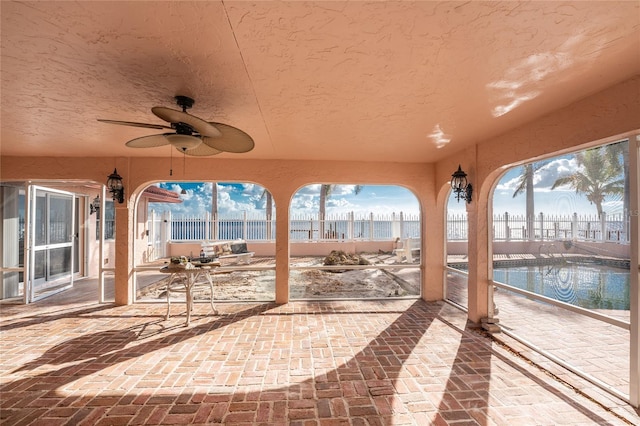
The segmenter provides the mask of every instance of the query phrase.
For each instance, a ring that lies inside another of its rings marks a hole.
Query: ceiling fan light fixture
[[[182,151],[184,151],[198,147],[202,142],[201,138],[192,135],[176,134],[165,134],[164,136],[169,142],[169,143]]]

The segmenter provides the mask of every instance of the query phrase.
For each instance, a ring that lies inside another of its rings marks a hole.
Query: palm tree
[[[218,191],[217,182],[212,182],[212,202],[211,217],[213,226],[212,233],[212,239],[218,239],[218,231],[217,227],[218,221],[217,222],[218,208]]]
[[[337,185],[326,184],[322,184],[320,189],[319,212],[319,232],[320,238],[324,238],[324,225],[326,214],[326,202],[328,198],[331,194]],[[360,193],[362,189],[362,185],[355,185],[354,192],[356,195]]]
[[[513,194],[513,198],[524,192],[526,196],[526,212],[527,236],[530,240],[534,238],[534,221],[535,217],[534,200],[534,177],[536,172],[549,162],[547,161],[542,161],[540,162],[530,163],[522,166],[522,173],[519,178],[518,184]]]
[[[606,151],[601,148],[596,148],[577,153],[575,156],[579,167],[573,174],[556,179],[551,189],[567,185],[574,189],[577,194],[585,194],[588,201],[596,206],[597,212],[600,218],[604,212],[602,205],[607,195],[623,194],[624,190],[624,178],[620,178],[619,169],[608,160]]]
[[[622,168],[624,179],[623,206],[624,219],[623,222],[623,230],[626,236],[628,235],[627,231],[628,223],[627,219],[630,205],[630,187],[629,164],[629,141],[624,141],[604,146],[609,163],[618,169]]]
[[[534,184],[533,180],[536,169],[533,162],[522,166],[523,171],[519,178],[518,185],[513,194],[513,198],[525,191],[526,199],[526,213],[527,235],[528,239],[532,239],[534,235],[534,217],[535,213],[534,208],[534,189],[533,191]]]

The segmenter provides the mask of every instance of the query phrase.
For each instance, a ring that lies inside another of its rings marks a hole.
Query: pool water
[[[494,268],[494,281],[509,285],[583,308],[596,309],[630,310],[630,274],[629,270],[607,266],[570,263],[564,263],[555,265],[523,266],[502,267]]]

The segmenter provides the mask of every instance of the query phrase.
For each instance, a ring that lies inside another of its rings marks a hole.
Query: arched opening
[[[574,152],[538,160],[508,169],[497,182],[493,195],[493,212],[492,242],[493,262],[494,300],[504,332],[520,340],[595,384],[623,399],[629,399],[630,372],[631,282],[630,278],[629,145],[626,139]],[[549,339],[555,331],[562,332],[563,339]]]
[[[250,182],[173,182],[154,183],[145,188],[138,197],[135,213],[134,267],[135,273],[135,300],[141,302],[166,302],[166,289],[170,279],[161,270],[174,264],[194,266],[205,266],[212,270],[215,301],[275,301],[275,221],[276,209],[270,192],[260,185]],[[193,295],[195,301],[209,301],[211,296],[207,288]],[[177,294],[175,299],[184,301],[184,294]]]
[[[300,188],[293,196],[290,207],[290,265],[289,286],[291,300],[336,299],[414,298],[421,296],[421,226],[419,202],[414,194],[406,188],[394,185],[326,184],[311,184]]]

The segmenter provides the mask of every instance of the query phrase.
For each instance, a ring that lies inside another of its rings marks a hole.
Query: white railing
[[[604,214],[600,217],[593,215],[579,215],[575,213],[571,215],[546,215],[542,213],[536,216],[528,223],[526,215],[512,215],[508,213],[493,215],[493,241],[519,241],[528,240],[532,241],[561,240],[600,241],[629,243],[629,218],[622,215],[610,215]],[[447,236],[449,241],[463,241],[467,239],[467,219],[465,214],[452,215],[447,218]]]
[[[175,241],[210,240],[229,240],[242,239],[250,241],[272,241],[275,237],[275,219],[268,221],[263,217],[250,217],[247,213],[243,213],[241,217],[237,218],[222,218],[214,217],[209,214],[202,216],[188,216],[172,217],[170,213],[166,213],[163,219],[168,228],[166,233],[168,240]]]
[[[560,240],[600,241],[629,243],[629,224],[623,215],[604,215],[600,217],[574,214],[563,216],[545,215],[541,213],[528,223],[525,215],[513,215],[506,213],[493,216],[493,241],[529,241]],[[320,220],[318,215],[295,215],[290,218],[290,240],[299,242],[308,241],[384,241],[409,238],[420,238],[420,216],[401,213],[387,215],[376,215],[372,213],[361,215],[350,213],[338,215],[327,215],[324,220]],[[263,217],[251,216],[244,212],[241,217],[231,218],[217,218],[210,215],[185,217],[173,217],[166,212],[161,219],[155,216],[155,224],[149,224],[149,229],[155,229],[153,243],[159,241],[226,240],[243,239],[249,241],[275,241],[275,217],[268,221]],[[467,218],[465,214],[451,215],[447,218],[447,241],[466,241],[468,234]]]
[[[420,220],[418,215],[393,214],[389,215],[375,215],[371,213],[359,216],[352,213],[342,215],[329,215],[323,220],[319,220],[318,215],[292,216],[290,220],[290,239],[296,241],[317,241],[354,240],[372,241],[376,240],[387,241],[393,239],[420,238]],[[243,239],[249,241],[273,241],[275,237],[275,217],[268,221],[263,217],[252,217],[245,213],[239,218],[220,218],[209,215],[201,216],[173,216],[169,213],[165,213],[160,220],[152,211],[150,217],[155,217],[155,223],[149,223],[149,229],[156,229],[155,235],[161,235],[157,228],[166,227],[165,234],[168,241],[217,240],[226,240]]]
[[[420,219],[418,215],[407,215],[403,213],[387,215],[375,215],[371,213],[364,215],[356,215],[352,212],[340,215],[328,215],[321,221],[318,215],[292,216],[290,220],[290,240],[297,241],[351,241],[355,240],[370,241],[386,241],[395,239],[420,238]]]

